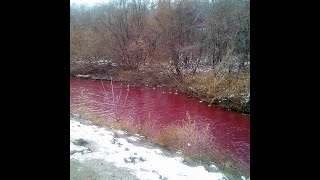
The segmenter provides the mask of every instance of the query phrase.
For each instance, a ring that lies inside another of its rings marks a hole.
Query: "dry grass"
[[[99,113],[95,112],[91,112],[90,113],[89,108],[85,108],[83,107],[80,109],[74,109],[72,112],[72,113],[81,115],[81,117],[82,117],[89,120],[94,124],[99,126],[108,127],[112,127],[116,129],[122,130],[127,132],[130,134],[134,134],[140,132],[141,127],[140,126],[140,125],[130,120],[118,119],[111,119],[113,118],[107,119]]]
[[[214,140],[210,132],[209,128],[209,124],[199,127],[199,124],[192,120],[188,112],[186,114],[186,120],[182,121],[181,125],[177,124],[173,124],[166,127],[159,132],[154,140],[157,143],[169,149],[175,150],[179,150],[183,151],[185,155],[187,155],[191,157],[200,158],[202,159],[211,155],[215,152],[214,145]]]
[[[140,125],[139,124],[132,121],[133,120],[128,120],[120,119],[122,120],[113,121],[109,124],[112,126],[116,129],[118,129],[128,132],[130,134],[134,134],[138,133],[140,129]]]
[[[237,67],[240,62],[240,58],[234,53],[232,48],[227,51],[227,54],[223,56],[223,60],[215,65],[212,70],[204,74],[197,74],[195,75],[191,74],[187,74],[180,85],[180,89],[184,92],[192,93],[194,95],[207,100],[210,100],[210,102],[214,102],[215,100],[228,99],[240,99],[241,102],[242,93],[246,93],[250,92],[250,72],[245,70],[239,71]],[[234,97],[236,98],[230,98],[230,96]]]
[[[162,66],[158,65],[153,67],[147,67],[150,69],[145,69],[140,71],[136,70],[126,70],[120,69],[115,72],[114,73],[115,78],[119,81],[124,81],[143,85],[146,84],[150,86],[165,85],[172,84],[173,82],[172,78],[168,75],[168,72],[162,72],[161,70]]]
[[[193,93],[198,96],[204,98],[214,98],[218,99],[222,98],[227,97],[232,94],[239,94],[244,92],[248,92],[250,88],[250,73],[243,73],[235,75],[231,74],[220,75],[216,75],[212,72],[204,75],[200,74],[193,76],[188,76],[184,77],[182,85],[179,87],[185,92],[191,92],[191,88],[193,89]]]
[[[231,108],[235,110],[246,112],[250,112],[248,105],[245,101],[244,94],[248,94],[250,91],[250,73],[228,74],[224,74],[216,75],[213,71],[206,74],[198,74],[194,76],[185,76],[182,83],[178,86],[180,91],[190,94],[210,103],[217,103],[224,100],[229,100],[223,102],[227,108]]]
[[[144,123],[139,122],[140,128],[138,133],[147,137],[150,139],[154,139],[155,138],[157,134],[157,133],[156,129],[157,130],[159,126],[155,120],[151,118],[150,119],[150,115],[149,113],[148,119],[143,122]]]

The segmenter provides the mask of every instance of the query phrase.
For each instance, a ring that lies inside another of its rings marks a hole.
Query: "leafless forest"
[[[213,1],[203,0],[157,0],[153,1],[133,0],[116,0],[106,4],[89,7],[72,5],[70,15],[70,51],[71,76],[86,75],[93,77],[108,77],[112,76],[115,80],[132,82],[151,86],[166,85],[190,94],[211,103],[221,104],[228,108],[250,113],[249,103],[250,92],[250,0],[217,0]]]

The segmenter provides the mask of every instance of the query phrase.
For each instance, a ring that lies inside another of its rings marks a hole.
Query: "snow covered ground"
[[[203,166],[189,166],[183,162],[183,158],[181,156],[171,155],[170,156],[155,146],[151,148],[140,145],[138,144],[142,137],[138,135],[129,136],[123,131],[107,129],[93,125],[89,122],[70,117],[70,161],[80,163],[91,162],[90,168],[94,169],[93,161],[99,162],[99,166],[105,164],[112,164],[112,166],[123,170],[125,172],[133,176],[121,179],[133,179],[150,180],[157,179],[192,180],[196,179],[207,180],[227,180],[228,178],[220,172],[213,164],[209,173]],[[125,176],[124,174],[121,174],[122,170],[115,172],[113,167],[108,169],[114,173],[120,173],[120,175]],[[98,179],[109,179],[100,175]],[[107,172],[97,171],[97,173],[105,173]]]

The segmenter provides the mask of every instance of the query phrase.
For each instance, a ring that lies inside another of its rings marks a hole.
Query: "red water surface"
[[[177,123],[186,118],[186,112],[189,112],[192,119],[199,123],[209,123],[211,132],[215,139],[222,149],[231,154],[238,161],[238,165],[245,171],[250,171],[250,117],[215,106],[209,107],[207,103],[200,103],[198,99],[189,97],[188,95],[171,90],[167,88],[155,88],[142,86],[127,86],[127,84],[113,83],[113,89],[109,82],[103,82],[103,87],[101,81],[97,80],[88,80],[70,79],[70,105],[71,109],[75,107],[81,107],[83,102],[83,95],[90,97],[90,101],[94,102],[91,111],[95,111],[101,113],[108,118],[113,118],[119,116],[128,118],[134,121],[140,121],[155,120],[159,125],[164,126],[173,123]],[[114,93],[114,99],[112,95]]]

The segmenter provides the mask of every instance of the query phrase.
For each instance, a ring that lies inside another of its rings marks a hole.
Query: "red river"
[[[70,107],[80,106],[83,101],[83,95],[90,97],[90,101],[95,102],[91,110],[101,113],[107,117],[125,116],[135,121],[138,120],[142,122],[151,119],[164,126],[168,124],[178,122],[186,118],[186,112],[188,112],[193,120],[200,123],[209,123],[211,132],[215,139],[222,148],[236,158],[241,170],[250,171],[250,117],[237,112],[229,111],[220,107],[214,106],[208,106],[208,103],[200,102],[197,98],[192,98],[187,95],[168,88],[159,87],[133,86],[122,83],[115,83],[111,86],[111,82],[103,82],[103,87],[101,81],[97,80],[90,80],[70,79]]]

